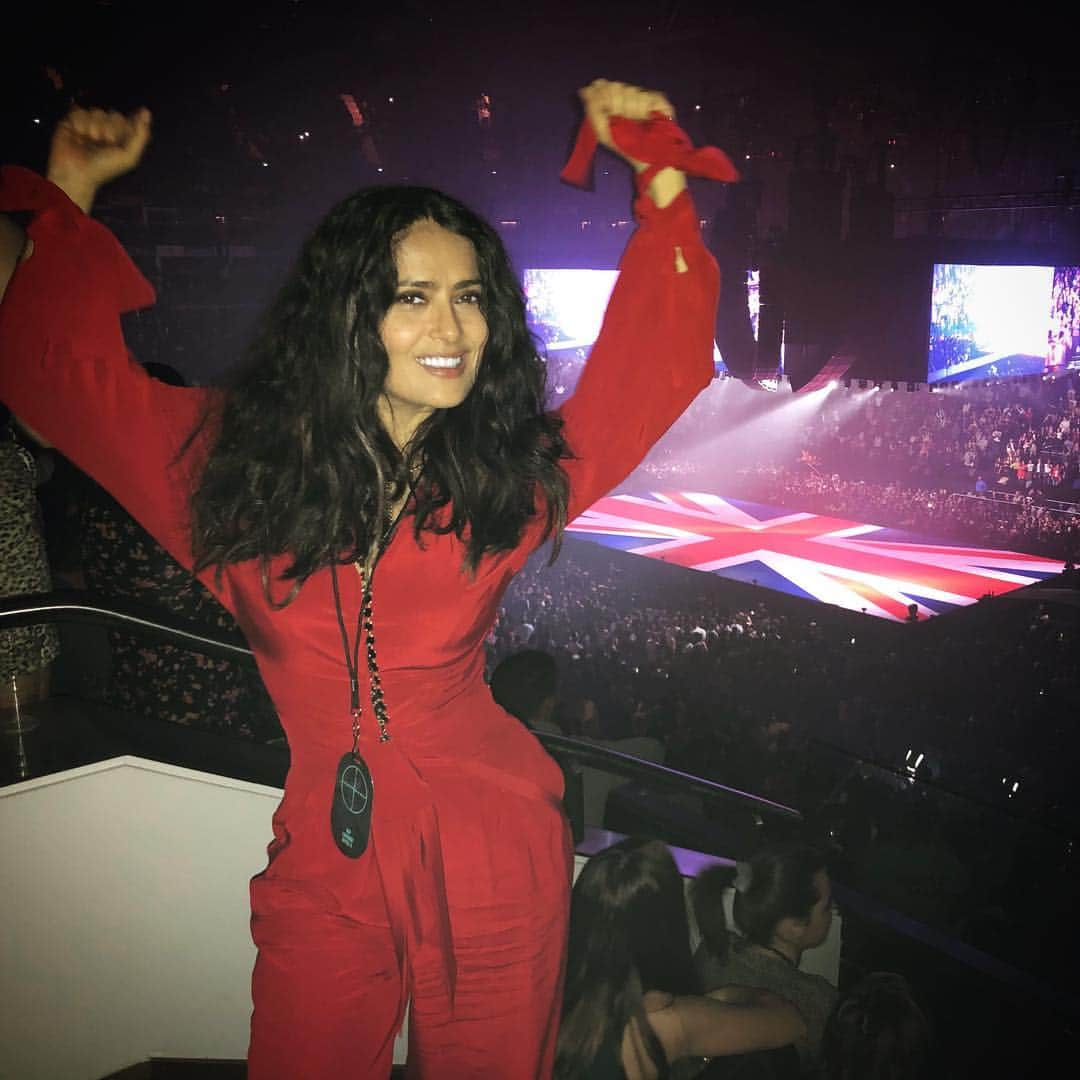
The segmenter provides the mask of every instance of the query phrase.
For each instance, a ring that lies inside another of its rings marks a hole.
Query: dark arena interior
[[[1051,10],[824,10],[665,2],[536,3],[514,10],[412,0],[382,7],[273,0],[257,5],[144,5],[118,0],[34,13],[4,66],[3,163],[43,170],[51,131],[72,105],[153,109],[153,138],[142,166],[104,189],[93,207],[158,293],[155,306],[123,316],[126,344],[154,375],[192,387],[228,386],[256,323],[316,220],[354,188],[387,184],[431,185],[465,201],[495,226],[512,258],[554,409],[575,393],[634,223],[628,178],[601,152],[588,191],[558,182],[581,113],[573,91],[598,75],[663,89],[694,144],[722,147],[742,174],[735,185],[690,180],[705,243],[722,270],[712,381],[627,478],[569,524],[557,559],[543,546],[508,587],[487,640],[487,674],[524,649],[553,657],[559,690],[536,733],[564,771],[579,864],[624,836],[651,835],[670,845],[687,880],[704,866],[741,864],[766,844],[799,840],[826,849],[840,924],[817,968],[843,995],[871,972],[899,972],[930,1023],[933,1047],[921,1071],[873,1076],[1039,1077],[1080,1056],[1080,1006],[1068,920],[1080,904],[1080,570],[1080,72]],[[4,867],[0,1078],[244,1076],[250,954],[216,955],[217,930],[246,947],[247,878],[261,869],[269,819],[289,766],[289,745],[236,626],[108,493],[57,452],[15,432],[37,473],[36,498],[52,583],[36,591],[2,582],[0,636],[49,622],[60,644],[40,673],[0,669],[0,830]]]

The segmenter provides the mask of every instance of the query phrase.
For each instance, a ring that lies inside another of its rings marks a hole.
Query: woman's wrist
[[[57,170],[50,170],[46,175],[47,179],[59,188],[85,213],[89,214],[96,196],[98,185],[84,176],[66,174]]]
[[[658,208],[663,209],[672,203],[687,187],[686,174],[680,170],[672,167],[667,167],[660,170],[651,180],[647,189],[648,194]],[[646,166],[639,168],[635,162],[635,168],[640,174]]]

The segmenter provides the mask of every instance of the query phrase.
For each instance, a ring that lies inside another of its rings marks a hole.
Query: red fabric
[[[202,575],[247,635],[290,742],[291,765],[282,801],[274,815],[268,867],[253,882],[253,934],[263,948],[254,981],[253,1076],[342,1076],[340,1061],[355,1062],[356,1016],[333,1029],[349,1046],[322,1050],[326,1071],[308,1061],[303,1028],[292,1038],[272,1035],[284,1006],[279,995],[289,981],[314,1018],[342,1009],[333,972],[286,956],[298,926],[333,923],[356,947],[348,971],[384,970],[389,946],[399,978],[380,982],[379,1025],[397,1017],[411,994],[416,1056],[424,1075],[530,1077],[551,1072],[565,940],[571,862],[558,767],[525,728],[495,705],[483,680],[484,642],[507,584],[540,539],[537,523],[515,551],[484,560],[474,576],[462,575],[462,545],[452,536],[426,536],[423,549],[400,527],[377,568],[373,594],[382,681],[393,740],[379,744],[366,711],[360,746],[373,776],[375,801],[370,852],[356,861],[341,856],[330,836],[329,807],[337,760],[349,746],[348,682],[328,571],[313,575],[290,606],[274,611],[264,601],[258,568],[250,562],[227,567],[221,585]],[[33,209],[34,254],[15,272],[0,311],[0,396],[17,415],[107,488],[180,562],[190,565],[186,500],[204,447],[177,456],[208,401],[208,391],[158,384],[128,359],[117,315],[153,301],[153,292],[107,229],[81,213],[58,189],[23,169],[0,170],[0,210]],[[625,477],[710,379],[718,272],[700,240],[694,206],[685,192],[663,211],[639,199],[642,223],[628,245],[599,338],[573,397],[562,410],[575,459],[568,462],[572,518]],[[347,625],[354,625],[361,594],[358,574],[339,574]],[[497,1051],[497,1069],[479,1062],[481,1044]],[[372,1033],[369,1062],[381,1059]],[[676,246],[688,269],[676,272]]]
[[[643,190],[656,172],[665,167],[674,167],[690,175],[728,182],[738,181],[739,174],[727,155],[716,147],[695,148],[687,134],[672,120],[657,112],[645,121],[634,121],[621,117],[613,117],[610,122],[611,138],[621,152],[640,162],[648,163],[650,167],[636,177],[639,192]],[[586,118],[581,124],[572,153],[560,176],[566,182],[583,188],[589,184],[593,158],[599,143],[590,121]]]

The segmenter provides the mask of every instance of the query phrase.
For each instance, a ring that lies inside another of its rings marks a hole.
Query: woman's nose
[[[431,317],[430,334],[442,340],[455,340],[461,336],[461,324],[457,312],[452,303],[445,303],[440,301],[432,304],[430,309]]]

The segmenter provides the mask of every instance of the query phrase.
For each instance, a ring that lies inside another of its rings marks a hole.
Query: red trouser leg
[[[409,1075],[427,1080],[466,1080],[471,1077],[529,1080],[551,1076],[566,946],[570,874],[569,830],[559,810],[550,803],[510,794],[494,785],[473,781],[439,803],[439,823],[456,972],[454,1006],[448,1009],[436,957],[422,949],[410,956]],[[395,1035],[399,1029],[400,976],[382,895],[357,896],[354,910],[365,910],[367,922],[324,913],[309,899],[256,878],[252,929],[259,954],[253,978],[254,1012],[248,1066],[249,1080],[365,1080],[389,1075]]]
[[[248,1080],[363,1080],[390,1076],[394,1040],[401,1023],[398,1013],[401,979],[388,925],[368,925],[324,913],[305,905],[257,914],[253,920],[253,936],[259,949],[252,982],[254,1008],[248,1063]]]
[[[500,1080],[531,1080],[550,1077],[558,1028],[568,920],[571,856],[568,825],[558,808],[477,783],[456,786],[455,798],[440,801],[439,816],[456,970],[454,1006],[448,1015],[441,996],[427,991],[439,982],[420,956],[413,958],[407,1076],[431,1080],[496,1077]]]

